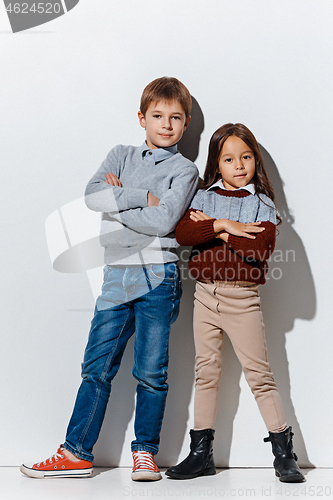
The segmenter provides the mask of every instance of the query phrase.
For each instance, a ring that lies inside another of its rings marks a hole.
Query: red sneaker
[[[77,462],[72,461],[65,456],[62,452],[62,448],[60,446],[58,450],[53,456],[42,462],[36,463],[33,466],[22,464],[20,470],[22,473],[30,477],[37,478],[60,477],[87,477],[91,475],[93,471],[93,465],[91,461],[81,460]]]
[[[131,476],[132,480],[137,481],[147,481],[160,480],[162,477],[158,468],[154,461],[154,457],[153,453],[144,451],[133,451],[132,455],[134,463]]]

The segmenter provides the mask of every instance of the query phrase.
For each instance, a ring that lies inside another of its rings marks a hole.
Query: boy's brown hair
[[[177,79],[173,77],[161,77],[150,82],[143,91],[140,103],[140,110],[144,117],[151,102],[166,101],[178,101],[181,105],[187,118],[190,116],[192,105],[191,95],[185,85]]]

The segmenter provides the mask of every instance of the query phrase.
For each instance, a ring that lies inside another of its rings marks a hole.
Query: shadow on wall
[[[266,150],[260,145],[268,175],[273,185],[276,197],[276,205],[282,219],[275,251],[271,259],[267,282],[261,289],[261,297],[262,309],[265,327],[269,362],[283,402],[288,425],[291,425],[295,434],[294,441],[294,447],[297,453],[300,465],[309,467],[313,466],[308,457],[305,444],[292,401],[288,361],[286,349],[286,340],[288,332],[292,331],[296,318],[310,320],[315,316],[316,308],[316,296],[313,278],[305,250],[301,239],[293,228],[294,219],[289,210],[283,188],[283,184],[274,161]],[[240,365],[226,336],[223,348],[223,369],[219,395],[219,406],[216,424],[217,431],[215,437],[214,446],[216,463],[221,467],[228,467],[229,462],[234,419],[238,408],[240,394],[239,381],[242,373]],[[264,438],[258,435],[258,440]],[[258,419],[260,414],[258,410]]]
[[[269,279],[261,292],[262,303],[266,332],[269,360],[284,403],[288,424],[292,426],[295,433],[295,447],[301,465],[311,466],[292,402],[286,345],[286,334],[292,330],[296,318],[310,320],[315,316],[316,298],[313,278],[302,241],[292,227],[294,220],[290,213],[283,190],[283,184],[273,160],[265,149],[261,147],[269,177],[273,184],[276,195],[276,203],[283,220],[270,267]],[[194,349],[192,328],[193,301],[195,281],[189,277],[187,269],[189,250],[182,248],[179,264],[182,270],[183,294],[179,318],[172,327],[170,341],[169,390],[161,437],[161,448],[157,459],[160,466],[173,465],[179,459],[186,433],[194,379]],[[134,338],[131,338],[126,349],[120,369],[113,383],[111,396],[100,436],[94,448],[96,466],[118,466],[121,460],[126,432],[133,419],[136,382],[132,376]],[[239,406],[241,367],[226,336],[223,349],[223,372],[220,387],[220,400],[216,424],[215,451],[216,464],[220,467],[228,467],[229,463],[234,420]],[[80,241],[79,253],[74,255],[67,238],[54,254],[64,255],[63,260],[54,260],[55,269],[64,272],[80,272],[102,264],[102,253],[96,236],[86,246]],[[178,146],[183,155],[195,162],[198,155],[201,134],[204,128],[204,118],[199,105],[193,97],[192,119],[188,128]],[[93,254],[96,260],[86,259]],[[90,226],[95,229],[95,219]],[[95,251],[90,248],[93,241]],[[64,230],[58,223],[59,231]]]
[[[186,131],[181,139],[178,144],[178,148],[181,153],[185,157],[189,159],[193,162],[195,162],[198,156],[201,135],[204,129],[204,119],[202,111],[196,99],[192,95],[192,103],[191,120],[189,125]]]
[[[268,352],[271,359],[271,365],[284,405],[288,424],[293,427],[295,448],[301,465],[312,466],[307,454],[306,447],[291,398],[291,391],[288,360],[286,349],[287,334],[292,331],[296,319],[310,320],[314,318],[316,311],[316,292],[313,277],[305,249],[301,239],[293,227],[294,219],[290,212],[283,188],[283,182],[280,177],[277,167],[268,152],[261,146],[264,162],[270,179],[274,187],[276,198],[276,204],[283,222],[279,227],[279,234],[277,238],[276,253],[277,261],[269,263],[273,272],[274,267],[282,269],[281,279],[270,279],[265,286],[265,292],[262,298],[262,304],[266,328],[267,344]],[[278,261],[281,256],[283,261]]]
[[[294,219],[290,213],[283,189],[283,184],[274,161],[266,150],[261,146],[265,164],[269,177],[273,184],[276,197],[276,203],[282,219],[275,251],[271,259],[267,282],[261,290],[261,298],[266,334],[269,361],[283,401],[288,425],[291,425],[295,434],[294,447],[297,452],[300,466],[313,467],[308,457],[305,444],[292,401],[288,361],[286,349],[286,335],[293,330],[295,318],[310,320],[316,315],[316,295],[312,274],[302,241],[293,228]],[[170,388],[167,405],[167,410],[162,435],[162,444],[158,463],[168,466],[186,457],[180,455],[188,418],[188,407],[192,394],[187,397],[187,391],[191,391],[191,384],[194,380],[194,349],[192,331],[193,298],[195,283],[189,276],[187,269],[187,259],[180,260],[184,278],[183,282],[184,294],[182,301],[182,312],[174,329],[171,341]],[[219,395],[219,407],[215,427],[214,454],[216,465],[220,467],[229,467],[234,418],[239,407],[241,367],[226,334],[223,349],[223,369]],[[190,249],[184,247],[180,254],[188,257]],[[257,436],[260,441],[265,436]]]
[[[302,434],[292,402],[288,362],[286,348],[286,336],[293,328],[296,318],[310,320],[314,317],[316,309],[316,297],[313,278],[304,247],[300,238],[292,227],[294,220],[290,213],[284,193],[283,184],[274,161],[266,150],[261,147],[267,171],[275,190],[277,207],[283,220],[270,267],[269,279],[261,291],[262,308],[265,321],[269,361],[283,401],[288,424],[292,426],[295,433],[294,442],[300,465],[311,467]],[[179,318],[172,328],[170,340],[169,390],[161,437],[161,447],[158,456],[159,466],[167,466],[175,464],[180,457],[182,446],[185,438],[194,381],[194,349],[192,327],[193,301],[195,281],[188,276],[187,261],[190,249],[181,248],[179,265],[182,270],[183,294]],[[119,465],[126,431],[134,411],[134,398],[136,382],[131,375],[131,369],[133,362],[133,337],[126,350],[111,396],[111,400],[100,437],[95,447],[96,465]],[[234,420],[239,406],[241,367],[226,335],[223,350],[223,370],[219,398],[219,404],[214,445],[214,454],[217,466],[228,467],[229,463]],[[194,162],[198,154],[200,136],[204,127],[203,115],[198,104],[194,99],[192,120],[179,146],[181,152]],[[265,436],[257,436],[260,441]]]

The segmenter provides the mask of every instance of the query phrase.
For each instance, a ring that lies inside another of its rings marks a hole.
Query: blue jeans
[[[118,370],[128,340],[135,332],[133,376],[138,380],[134,430],[136,439],[131,444],[132,450],[143,450],[157,454],[168,388],[167,379],[169,332],[171,324],[177,319],[181,294],[181,285],[178,266],[174,263],[117,268],[105,265],[102,292],[97,301],[82,365],[82,380],[67,431],[64,447],[80,458],[93,461],[92,450],[100,432],[111,390],[111,382]]]

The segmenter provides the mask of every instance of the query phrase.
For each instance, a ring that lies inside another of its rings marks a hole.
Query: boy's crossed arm
[[[94,211],[109,213],[109,214],[118,213],[122,211],[140,207],[147,207],[147,189],[127,187],[123,187],[119,179],[121,170],[119,156],[121,153],[121,148],[117,146],[110,151],[100,167],[88,183],[85,193],[85,201],[88,208]],[[108,184],[106,176],[114,180],[111,186]]]
[[[134,231],[151,236],[165,236],[173,231],[188,207],[195,192],[199,175],[198,171],[194,164],[186,166],[174,177],[169,189],[164,193],[160,200],[146,189],[141,188],[123,187],[120,180],[121,164],[118,157],[120,149],[119,146],[111,150],[106,159],[96,173],[89,182],[85,194],[85,201],[88,208],[95,211],[106,213],[113,218]]]
[[[105,182],[110,185],[121,187],[122,187],[122,184],[117,176],[111,172],[110,172],[104,177],[106,177],[106,181]],[[159,205],[160,199],[148,191],[147,196],[147,205],[148,207],[157,206]]]
[[[160,199],[152,195],[148,206],[144,208],[139,208],[127,210],[117,214],[113,214],[113,217],[124,225],[138,232],[150,235],[161,236],[165,236],[172,232],[181,218],[184,214],[194,195],[197,186],[198,176],[198,172],[196,167],[181,171],[178,176],[174,179],[170,187]],[[148,192],[148,200],[151,193]]]

